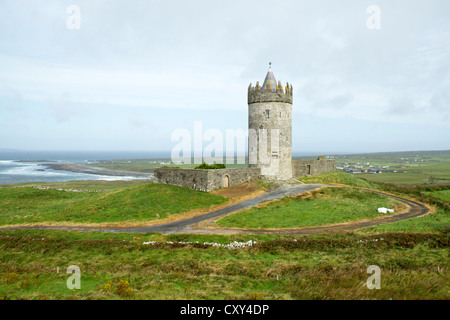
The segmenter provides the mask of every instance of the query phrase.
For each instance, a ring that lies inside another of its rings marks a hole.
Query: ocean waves
[[[60,182],[78,180],[104,180],[108,181],[123,180],[145,179],[146,178],[123,175],[117,176],[108,174],[108,175],[97,174],[59,170],[54,170],[45,165],[45,163],[35,162],[19,162],[16,160],[0,160],[0,184],[28,183],[29,182]]]

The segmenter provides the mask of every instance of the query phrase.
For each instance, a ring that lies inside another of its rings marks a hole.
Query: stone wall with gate
[[[191,189],[210,192],[224,187],[230,187],[245,182],[258,180],[261,176],[261,168],[238,168],[216,169],[194,169],[172,168],[158,168],[154,170],[154,175],[158,182],[158,183],[174,185],[191,188]]]

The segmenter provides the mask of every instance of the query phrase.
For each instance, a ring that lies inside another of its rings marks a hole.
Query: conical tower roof
[[[286,87],[282,87],[281,82],[277,82],[271,68],[271,63],[269,63],[269,69],[266,75],[264,82],[262,86],[259,85],[259,81],[257,81],[255,86],[249,85],[248,90],[248,104],[258,103],[265,102],[283,102],[287,103],[292,104],[292,100],[293,94],[292,87],[293,86],[286,82]]]
[[[277,87],[277,83],[271,68],[271,63],[269,63],[269,69],[266,76],[263,84],[261,88],[261,92],[276,92]]]

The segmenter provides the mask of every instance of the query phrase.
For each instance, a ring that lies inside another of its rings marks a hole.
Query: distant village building
[[[292,160],[292,120],[293,86],[287,82],[285,87],[275,79],[271,66],[269,68],[262,86],[257,81],[255,86],[249,85],[248,90],[248,127],[249,131],[248,144],[248,150],[249,164],[248,168],[204,169],[162,168],[155,169],[155,177],[159,183],[177,185],[203,191],[210,191],[239,184],[248,181],[263,179],[272,180],[287,180],[295,178],[335,171],[335,160],[326,159],[322,156],[315,160]]]

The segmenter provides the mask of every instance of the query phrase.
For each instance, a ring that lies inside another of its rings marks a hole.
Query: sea
[[[44,165],[47,163],[98,163],[102,160],[133,159],[165,159],[170,158],[170,153],[165,152],[119,151],[34,151],[0,150],[0,184],[9,184],[35,182],[61,182],[79,180],[105,180],[109,181],[118,180],[125,180],[142,179],[142,178],[130,176],[110,176],[75,172],[60,170],[53,170]]]

